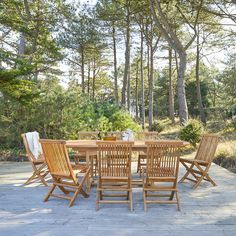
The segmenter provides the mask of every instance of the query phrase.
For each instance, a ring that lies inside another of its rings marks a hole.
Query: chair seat
[[[45,163],[45,159],[43,158],[39,158],[41,159],[37,159],[32,162],[35,164],[41,164]]]
[[[204,165],[208,165],[210,163],[207,161],[202,160],[192,159],[180,158],[181,163],[182,162],[186,162],[192,164],[192,163],[196,163]]]
[[[75,174],[84,173],[87,171],[88,167],[86,165],[80,164],[73,164],[72,165],[71,164],[73,171]]]

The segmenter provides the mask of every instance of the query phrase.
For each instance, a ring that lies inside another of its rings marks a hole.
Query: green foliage
[[[112,115],[111,119],[113,126],[113,130],[116,131],[122,131],[127,129],[131,129],[133,131],[140,131],[141,129],[141,128],[130,116],[126,111],[122,110],[121,110],[119,111],[118,111]]]
[[[103,117],[101,117],[98,119],[97,130],[101,131],[105,134],[107,134],[107,132],[112,130],[112,124],[107,117],[101,116]]]
[[[67,89],[63,88],[55,78],[50,78],[52,79],[44,80],[37,85],[37,90],[40,91],[39,95],[25,104],[11,98],[11,97],[7,100],[5,96],[0,97],[0,143],[6,147],[18,147],[22,145],[20,134],[29,131],[37,130],[42,138],[65,139],[78,139],[78,131],[100,130],[104,133],[113,130],[123,130],[129,128],[135,131],[139,129],[139,127],[133,120],[128,113],[119,110],[119,107],[108,101],[101,101],[93,102],[89,100],[87,96],[81,93],[81,88],[73,84]]]
[[[151,131],[156,131],[160,133],[161,132],[164,130],[164,125],[161,123],[157,121],[154,121],[152,127],[151,126]]]
[[[204,130],[203,127],[202,123],[199,121],[194,119],[190,119],[184,127],[180,130],[179,137],[182,140],[190,142],[191,145],[195,147],[197,146],[195,145],[199,142]]]

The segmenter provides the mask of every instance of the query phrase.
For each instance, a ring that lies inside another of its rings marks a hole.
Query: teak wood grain
[[[98,210],[100,204],[117,203],[126,203],[130,205],[130,210],[133,211],[132,189],[131,166],[131,160],[132,148],[133,142],[115,141],[97,141],[98,149],[98,179],[97,188],[96,209]],[[112,197],[125,197],[125,200],[109,200],[103,198],[110,198]],[[110,192],[124,192],[127,194],[110,194]]]
[[[170,141],[166,142],[160,141],[146,141],[147,149],[147,163],[146,168],[144,173],[143,171],[143,190],[144,208],[147,212],[147,204],[151,204],[155,203],[164,204],[170,203],[171,204],[177,204],[178,211],[180,208],[177,183],[179,169],[180,147],[182,146],[182,142],[178,141]],[[167,192],[170,194],[153,194],[153,192]],[[167,198],[166,200],[158,199],[163,197]],[[150,198],[159,198],[156,200],[150,200]]]
[[[39,158],[36,159],[30,150],[28,142],[25,133],[24,133],[22,134],[21,134],[26,152],[26,155],[28,159],[32,166],[33,172],[32,174],[24,184],[26,185],[34,182],[38,180],[40,180],[45,186],[49,186],[48,185],[46,181],[45,178],[49,173],[45,159],[42,153],[39,157]]]
[[[73,205],[76,198],[79,193],[83,195],[85,198],[89,196],[83,189],[83,185],[88,178],[89,180],[90,167],[83,165],[71,165],[67,150],[65,141],[41,139],[40,142],[42,146],[43,151],[50,173],[53,178],[53,185],[43,201],[47,201],[51,197],[55,197],[69,200],[69,208]],[[53,192],[57,186],[65,195],[54,194]],[[71,197],[68,195],[71,191],[75,194]],[[81,177],[81,180],[78,178]]]
[[[202,138],[195,157],[196,158],[192,159],[181,158],[180,161],[186,169],[186,172],[179,182],[183,182],[186,178],[187,179],[196,183],[193,186],[193,188],[197,188],[203,180],[205,180],[209,182],[214,186],[216,186],[216,184],[213,180],[209,175],[208,172],[212,163],[213,158],[215,154],[218,144],[219,140],[219,136],[218,136],[214,134],[204,134]],[[189,174],[190,175],[194,178],[188,178]]]

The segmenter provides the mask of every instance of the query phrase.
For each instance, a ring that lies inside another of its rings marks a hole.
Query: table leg
[[[86,190],[88,194],[90,192],[91,184],[93,181],[93,157],[90,156],[90,152],[88,151],[85,152],[86,158],[86,164],[89,168],[89,166],[91,167],[90,170],[90,175],[86,182]]]

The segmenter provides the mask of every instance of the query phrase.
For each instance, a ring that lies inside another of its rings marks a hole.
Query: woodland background
[[[178,137],[180,130],[190,124],[197,129],[201,128],[208,132],[220,133],[223,145],[217,156],[235,158],[236,101],[236,2],[232,0],[173,0],[169,1],[161,0],[101,0],[84,3],[79,1],[45,0],[1,0],[0,5],[0,136],[1,156],[16,152],[22,148],[21,133],[36,129],[44,138],[76,139],[80,130],[99,130],[103,132],[122,130],[129,128],[135,131],[144,129],[157,130],[165,137]]]

